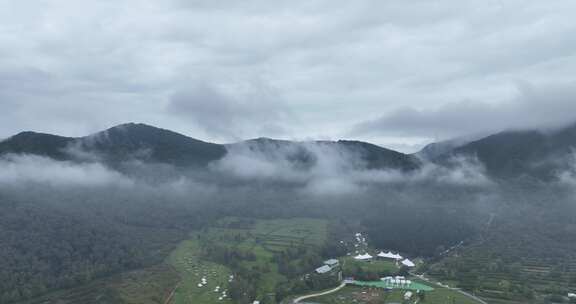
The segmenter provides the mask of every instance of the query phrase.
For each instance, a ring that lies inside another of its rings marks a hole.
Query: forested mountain
[[[50,157],[61,160],[82,160],[86,157],[94,158],[106,162],[116,162],[136,159],[141,161],[163,163],[179,166],[204,166],[211,161],[219,159],[225,155],[226,149],[221,145],[204,142],[170,131],[142,124],[129,123],[117,126],[92,135],[76,138],[63,137],[32,132],[24,132],[16,135],[0,143],[0,154],[17,153],[24,153]]]
[[[312,166],[318,161],[317,156],[311,151],[319,146],[352,155],[360,161],[357,165],[365,169],[392,169],[411,170],[419,167],[419,161],[415,157],[367,143],[358,141],[320,141],[300,142],[260,138],[227,145],[223,145],[205,142],[171,131],[142,124],[127,123],[84,137],[73,138],[32,132],[22,132],[0,143],[0,154],[14,153],[19,154],[23,153],[50,157],[59,160],[94,160],[109,163],[115,163],[130,160],[138,160],[151,163],[163,163],[181,167],[196,166],[204,167],[209,163],[223,158],[228,150],[242,147],[270,158],[284,158],[300,168]]]
[[[329,157],[334,155],[328,155],[324,152],[337,153],[336,157],[340,156],[350,158],[350,165],[360,169],[396,169],[404,171],[412,170],[418,168],[420,164],[418,158],[368,143],[359,141],[342,140],[336,141],[295,141],[279,140],[267,138],[258,138],[228,145],[227,146],[229,150],[247,150],[270,159],[277,160],[285,159],[293,163],[298,167],[305,168],[313,166],[319,162],[321,157]]]
[[[129,123],[117,126],[81,139],[76,143],[81,150],[99,155],[106,159],[113,161],[121,161],[136,158],[144,161],[164,163],[179,166],[203,166],[224,156],[226,152],[225,148],[221,145],[201,141],[175,132],[146,125]]]
[[[68,159],[70,157],[65,150],[65,148],[76,140],[75,138],[59,136],[48,134],[26,131],[13,136],[3,141],[0,141],[0,154],[6,154],[10,153],[21,154],[32,154],[49,157],[60,160]]]
[[[559,172],[566,170],[573,161],[572,155],[576,146],[576,124],[562,128],[550,130],[530,130],[501,132],[469,143],[446,152],[435,159],[441,162],[455,156],[476,157],[486,168],[489,175],[502,179],[525,177],[540,179],[550,179],[556,177]]]

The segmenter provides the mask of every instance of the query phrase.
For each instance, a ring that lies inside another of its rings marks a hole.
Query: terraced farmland
[[[473,291],[477,295],[490,303],[503,304],[537,303],[544,297],[552,295],[564,296],[569,292],[576,290],[576,259],[565,256],[539,256],[517,258],[512,255],[514,248],[509,248],[507,252],[497,252],[481,246],[472,246],[432,267],[429,273],[441,280],[455,280],[456,285]]]
[[[175,267],[183,278],[172,300],[173,304],[196,302],[207,303],[229,303],[229,297],[222,299],[214,291],[218,285],[221,291],[227,288],[229,284],[228,279],[230,275],[234,275],[234,269],[240,272],[250,272],[258,274],[256,293],[256,298],[261,300],[273,298],[277,287],[281,284],[290,284],[289,279],[280,273],[277,263],[274,259],[275,255],[297,248],[304,248],[308,252],[316,252],[324,243],[327,237],[327,222],[323,220],[302,218],[269,220],[254,220],[227,218],[216,223],[214,227],[192,234],[190,239],[182,243],[172,254],[168,262]],[[197,287],[203,276],[209,280],[207,285]],[[232,263],[235,269],[227,268],[228,263]],[[296,258],[293,262],[296,266],[300,261]],[[245,222],[242,226],[237,222]]]

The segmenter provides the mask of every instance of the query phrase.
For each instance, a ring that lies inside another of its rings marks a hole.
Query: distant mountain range
[[[221,159],[228,153],[236,149],[242,149],[268,156],[273,159],[279,151],[297,166],[305,168],[314,164],[319,156],[309,151],[309,145],[318,145],[355,155],[361,160],[363,169],[390,169],[411,170],[416,169],[426,161],[445,164],[453,157],[473,157],[484,165],[489,175],[498,178],[535,177],[539,179],[548,179],[568,166],[573,150],[576,145],[576,124],[551,131],[530,130],[526,131],[507,131],[474,140],[461,139],[431,144],[416,154],[405,154],[361,141],[312,141],[304,142],[259,138],[226,145],[205,142],[174,132],[143,124],[128,123],[116,126],[98,133],[83,137],[68,137],[32,132],[23,132],[0,142],[0,155],[9,153],[38,155],[53,158],[57,160],[81,160],[88,156],[107,163],[112,163],[135,159],[146,162],[161,163],[190,167],[202,167]]]
[[[120,125],[92,135],[74,138],[33,132],[22,132],[0,143],[0,155],[10,153],[38,155],[53,158],[57,160],[80,160],[84,157],[96,158],[105,162],[110,163],[136,159],[145,162],[162,163],[180,166],[202,167],[214,161],[221,159],[232,149],[245,148],[252,151],[267,154],[272,157],[281,149],[285,152],[287,157],[296,164],[304,167],[313,165],[317,160],[315,155],[305,148],[308,144],[319,144],[327,147],[338,148],[350,153],[354,153],[362,159],[364,167],[368,169],[381,169],[390,168],[408,170],[418,167],[419,161],[416,157],[387,149],[368,143],[356,141],[330,141],[298,142],[260,138],[227,145],[204,142],[175,132],[143,124],[128,123]]]

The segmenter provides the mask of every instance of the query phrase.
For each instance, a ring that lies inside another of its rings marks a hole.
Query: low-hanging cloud
[[[127,186],[132,185],[131,179],[116,171],[107,168],[99,163],[77,163],[66,161],[56,161],[52,159],[44,157],[32,155],[5,155],[0,158],[0,185],[14,185],[30,183],[54,186]]]
[[[464,101],[446,104],[437,108],[425,109],[420,109],[413,107],[404,107],[376,119],[362,122],[355,125],[351,132],[355,135],[386,135],[411,137],[448,138],[495,132],[510,129],[527,129],[559,127],[576,122],[576,82],[548,85],[540,85],[522,84],[518,86],[518,93],[516,97],[504,103],[494,103],[470,101]]]
[[[213,84],[204,83],[187,88],[180,89],[171,96],[167,111],[183,120],[195,125],[214,137],[229,140],[236,140],[248,136],[258,136],[262,135],[273,136],[285,133],[284,123],[290,118],[287,108],[280,102],[280,97],[270,88],[260,83],[250,83],[239,88],[231,88],[227,89]]]
[[[367,169],[361,151],[357,151],[322,142],[301,142],[296,144],[282,145],[269,144],[263,146],[248,144],[231,147],[228,154],[221,160],[212,165],[212,171],[241,180],[270,183],[279,182],[292,184],[298,192],[307,195],[319,196],[328,195],[354,195],[377,189],[384,190],[389,186],[402,185],[414,186],[420,184],[451,185],[459,187],[470,187],[481,188],[490,187],[494,184],[486,174],[484,167],[480,162],[474,159],[460,157],[452,159],[447,167],[431,163],[425,163],[418,169],[411,171],[404,171],[397,169]]]

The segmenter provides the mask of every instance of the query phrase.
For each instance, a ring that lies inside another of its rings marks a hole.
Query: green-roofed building
[[[363,287],[372,287],[386,289],[410,290],[415,291],[420,291],[429,292],[435,289],[431,287],[420,283],[415,282],[411,282],[410,284],[399,285],[395,284],[385,281],[360,281],[350,280],[345,283],[351,285]]]

